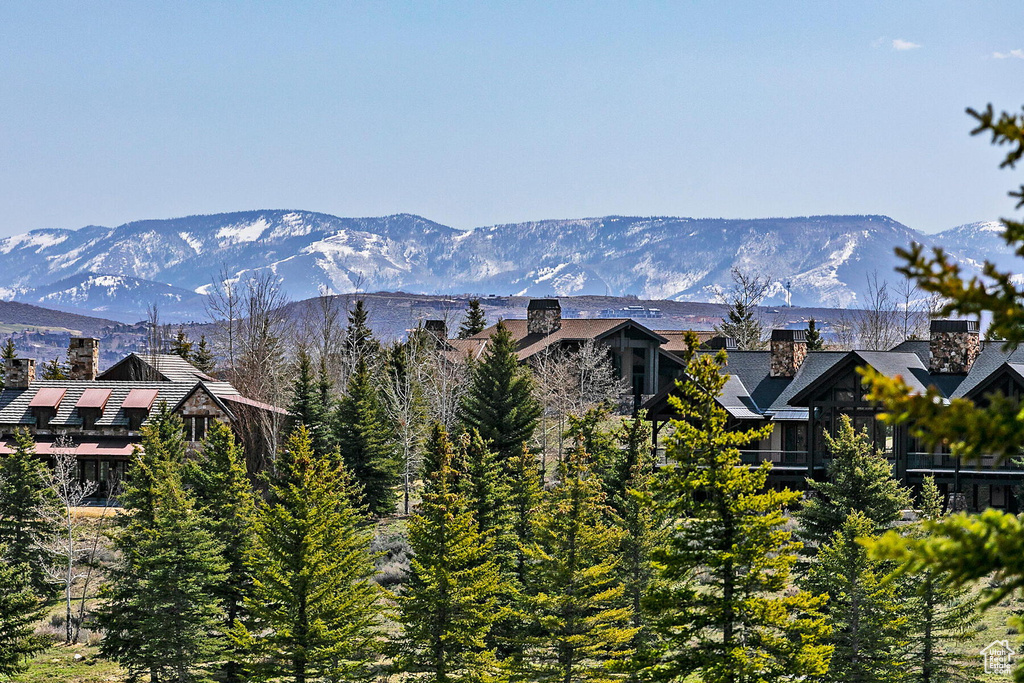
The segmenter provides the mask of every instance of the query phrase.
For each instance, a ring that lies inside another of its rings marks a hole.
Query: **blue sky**
[[[968,105],[1018,110],[1024,99],[1024,2],[908,2],[363,3],[5,2],[0,12],[0,233],[257,208],[298,208],[344,215],[416,213],[459,228],[525,220],[614,214],[749,217],[842,213],[883,213],[920,230],[933,231],[1011,213],[1012,172],[997,170],[999,151],[969,134]]]

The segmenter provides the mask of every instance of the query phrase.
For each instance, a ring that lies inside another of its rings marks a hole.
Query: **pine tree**
[[[474,298],[469,300],[465,317],[461,323],[458,332],[458,339],[467,339],[477,334],[486,328],[486,315],[483,310],[479,299]]]
[[[360,361],[369,362],[376,356],[379,350],[379,343],[375,338],[368,324],[369,313],[363,300],[359,299],[350,313],[344,339],[344,351],[354,367]]]
[[[401,464],[383,414],[378,394],[366,360],[360,358],[348,382],[347,393],[339,403],[335,420],[336,440],[346,467],[362,489],[363,501],[374,516],[391,515],[395,510]]]
[[[540,472],[536,458],[528,449],[524,448],[507,463],[512,532],[517,542],[514,551],[513,573],[516,588],[521,589],[526,583],[526,568],[528,559],[524,549],[534,542],[534,515],[540,500],[541,490]]]
[[[145,509],[134,509],[126,505],[129,514],[120,516],[120,526],[114,537],[115,546],[122,555],[102,593],[104,601],[97,614],[98,623],[107,632],[101,644],[101,655],[119,662],[134,680],[147,673],[151,681],[191,682],[206,679],[205,673],[221,652],[223,641],[214,634],[225,618],[213,591],[224,582],[223,549],[207,528],[181,481],[179,462],[148,457],[136,459],[130,468],[127,486],[130,500],[144,501]],[[143,476],[135,477],[140,469],[152,470]]]
[[[216,359],[212,349],[209,347],[204,334],[200,336],[200,340],[196,346],[194,353],[192,353],[190,360],[195,367],[203,373],[210,374],[215,370],[216,364]]]
[[[247,559],[254,583],[245,601],[246,618],[236,623],[231,635],[238,646],[249,653],[247,680],[318,681],[362,680],[370,677],[379,645],[382,595],[371,579],[375,570],[368,549],[372,533],[360,508],[356,507],[356,489],[345,469],[332,458],[320,457],[313,452],[310,433],[301,425],[292,432],[269,480],[268,500],[259,504],[253,526],[253,542]]]
[[[808,480],[808,486],[819,493],[817,497],[806,500],[798,514],[801,523],[799,534],[806,544],[818,545],[829,540],[842,526],[851,512],[860,511],[874,524],[872,534],[879,533],[901,518],[903,510],[911,508],[911,493],[893,477],[891,466],[884,456],[875,452],[867,434],[855,432],[849,417],[842,415],[839,422],[837,435],[834,439],[826,433],[825,440],[832,459],[827,468],[827,481]]]
[[[541,410],[533,394],[533,379],[529,370],[519,364],[514,341],[506,326],[499,322],[496,332],[492,335],[482,358],[472,369],[470,386],[461,406],[461,418],[466,427],[476,429],[504,461],[517,455],[529,441],[536,427]]]
[[[39,597],[53,593],[54,586],[49,583],[44,569],[49,561],[43,543],[57,531],[51,521],[52,517],[43,513],[56,503],[47,481],[45,465],[36,453],[34,440],[27,430],[19,429],[14,431],[15,447],[11,454],[0,454],[0,545],[6,549],[2,561],[13,566],[22,567],[28,574],[29,584]]]
[[[664,541],[665,536],[662,523],[653,498],[656,464],[656,456],[650,445],[650,428],[642,410],[634,419],[625,421],[616,433],[622,453],[625,473],[619,490],[613,493],[610,502],[623,535],[619,553],[619,571],[623,585],[625,602],[631,608],[631,625],[638,631],[633,641],[634,653],[631,670],[638,671],[650,662],[654,637],[644,602],[655,580],[654,552]]]
[[[43,370],[41,378],[44,380],[67,380],[69,377],[69,366],[59,360],[60,359],[56,357],[51,360],[43,363]]]
[[[837,683],[887,683],[906,680],[907,670],[904,654],[906,646],[907,617],[896,584],[884,581],[889,568],[885,563],[871,559],[859,540],[873,535],[875,523],[861,512],[853,511],[834,534],[831,540],[820,549],[817,560],[811,567],[806,585],[815,595],[828,596],[826,611],[832,630],[831,642],[835,648],[825,681]]]
[[[598,478],[607,501],[613,506],[624,491],[624,483],[629,474],[625,455],[621,448],[616,435],[605,427],[612,411],[606,406],[598,406],[589,410],[581,416],[569,415],[566,435],[576,447],[581,448],[588,454],[591,469]]]
[[[824,346],[823,340],[814,318],[813,317],[808,320],[808,326],[806,330],[807,351],[816,351],[823,350]]]
[[[974,673],[960,664],[959,646],[972,639],[978,630],[978,601],[969,587],[946,585],[933,569],[910,574],[901,585],[915,596],[906,610],[909,618],[907,632],[910,643],[908,660],[911,667],[911,680],[927,683],[939,683],[978,680]],[[935,521],[942,518],[943,501],[941,493],[932,476],[926,476],[922,485],[920,512],[922,520]],[[922,535],[924,530],[916,529],[914,535]]]
[[[535,681],[613,681],[610,669],[623,666],[631,654],[630,644],[637,631],[630,626],[631,610],[624,605],[623,586],[618,580],[618,549],[622,540],[622,532],[606,522],[605,502],[599,482],[590,470],[587,455],[581,448],[574,448],[564,459],[560,468],[558,484],[544,496],[533,522],[534,543],[527,549],[527,612],[536,632],[529,636],[521,667],[523,676]]]
[[[214,422],[196,457],[187,463],[184,470],[184,481],[195,497],[197,510],[205,525],[221,548],[225,569],[223,580],[212,589],[225,618],[220,630],[227,632],[237,619],[242,619],[244,598],[251,582],[245,557],[251,545],[254,504],[253,494],[246,468],[244,454],[230,427],[220,422]],[[226,660],[223,665],[224,680],[230,683],[240,681],[240,654],[227,647]]]
[[[660,575],[647,603],[666,651],[652,673],[657,679],[672,680],[694,673],[703,683],[719,683],[819,676],[827,669],[830,647],[823,641],[827,631],[819,611],[822,601],[803,591],[785,593],[800,544],[792,539],[783,511],[801,498],[798,492],[764,488],[772,463],[751,467],[743,466],[739,449],[768,436],[771,426],[741,431],[727,430],[728,416],[716,401],[726,383],[725,353],[696,354],[697,339],[690,333],[685,379],[677,384],[682,397],[673,400],[680,418],[675,420],[667,454],[673,463],[657,489],[669,530],[665,543],[655,553]]]
[[[193,353],[194,343],[188,337],[183,327],[179,326],[176,334],[170,345],[169,352],[189,362],[193,361]]]
[[[14,342],[13,337],[8,337],[0,350],[0,388],[5,387],[6,377],[6,361],[17,358],[17,353]]]
[[[325,401],[321,377],[314,377],[312,362],[305,348],[299,347],[296,360],[297,372],[292,388],[292,398],[289,408],[291,427],[303,425],[308,429],[313,440],[314,452],[320,456],[329,455],[336,450],[335,438],[329,423],[330,406],[329,391],[327,402]]]
[[[503,616],[497,597],[503,592],[499,567],[491,555],[494,542],[481,534],[465,495],[459,492],[459,484],[466,476],[453,468],[457,457],[443,429],[436,428],[432,439],[431,470],[421,504],[409,524],[409,541],[413,550],[410,580],[404,592],[398,596],[399,620],[404,628],[396,669],[432,683],[470,683],[502,679],[498,659],[488,641],[492,625]]]
[[[27,658],[45,649],[47,643],[45,638],[35,635],[35,629],[38,621],[43,617],[45,610],[45,603],[33,590],[27,580],[28,570],[26,566],[4,562],[0,564],[0,676],[7,677],[25,670],[27,666]],[[5,549],[0,546],[0,557],[6,556]]]

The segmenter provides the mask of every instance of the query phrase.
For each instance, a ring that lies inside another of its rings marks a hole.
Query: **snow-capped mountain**
[[[883,216],[820,216],[799,218],[723,219],[608,217],[509,224],[460,231],[408,213],[378,218],[343,218],[313,212],[269,210],[131,222],[114,228],[89,226],[76,230],[37,230],[0,240],[0,292],[7,298],[61,308],[141,318],[154,300],[173,319],[202,318],[202,297],[214,280],[268,270],[283,278],[286,293],[294,299],[316,296],[320,291],[395,290],[423,293],[486,293],[532,295],[633,294],[643,297],[707,301],[728,284],[732,267],[767,274],[775,280],[774,301],[782,301],[784,283],[789,283],[794,305],[854,306],[863,301],[868,272],[877,272],[880,280],[896,278],[894,248],[915,241],[944,247],[964,264],[975,267],[987,258],[1009,266],[1013,253],[1000,238],[999,223],[975,223],[928,236]]]

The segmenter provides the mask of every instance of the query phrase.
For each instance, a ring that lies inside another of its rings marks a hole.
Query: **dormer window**
[[[94,429],[97,421],[101,418],[107,402],[112,392],[112,389],[98,388],[90,388],[85,390],[77,402],[76,407],[84,429],[89,430]]]
[[[66,392],[66,388],[52,387],[46,387],[38,390],[29,403],[29,407],[36,421],[36,429],[48,429],[51,421],[55,416],[61,402]]]
[[[156,399],[158,394],[158,389],[132,389],[122,404],[122,408],[129,423],[129,430],[134,431],[138,431],[148,416],[152,406]]]

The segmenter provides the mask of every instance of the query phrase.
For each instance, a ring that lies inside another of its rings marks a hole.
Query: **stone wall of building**
[[[527,325],[529,334],[547,335],[561,329],[561,308],[557,299],[537,299],[531,301],[527,309]]]

